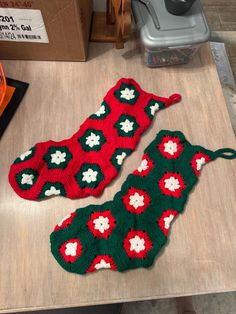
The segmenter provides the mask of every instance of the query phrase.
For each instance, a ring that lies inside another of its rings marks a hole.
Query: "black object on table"
[[[9,103],[0,117],[0,139],[8,124],[13,116],[19,105],[24,96],[27,89],[29,85],[28,83],[23,82],[9,78],[6,78],[7,85],[10,86],[15,87],[15,90],[13,95]]]
[[[169,13],[176,15],[181,15],[187,12],[191,7],[196,0],[165,0],[165,4],[166,8],[167,9]]]

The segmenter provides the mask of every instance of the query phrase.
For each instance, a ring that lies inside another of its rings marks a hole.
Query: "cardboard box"
[[[46,60],[85,61],[87,56],[88,45],[92,12],[92,0],[0,0],[0,59],[31,60]]]

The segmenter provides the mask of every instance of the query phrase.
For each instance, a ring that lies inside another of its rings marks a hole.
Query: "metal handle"
[[[152,18],[153,22],[155,26],[159,31],[160,27],[160,26],[158,18],[154,8],[150,0],[137,0],[141,2],[145,5],[149,12]]]
[[[151,2],[149,0],[146,4],[146,6],[151,16],[155,26],[159,31],[160,27],[159,21],[154,8]]]

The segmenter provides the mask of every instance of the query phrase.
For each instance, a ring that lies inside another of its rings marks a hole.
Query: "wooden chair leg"
[[[117,32],[115,45],[116,47],[116,49],[123,49],[124,47],[124,43],[122,33],[120,28]]]
[[[109,25],[114,25],[115,23],[115,18],[114,9],[112,3],[112,1],[111,0],[107,0],[106,9],[106,23]]]

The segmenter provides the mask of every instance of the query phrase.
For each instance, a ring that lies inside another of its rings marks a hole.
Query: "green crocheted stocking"
[[[166,242],[171,223],[183,209],[190,191],[197,182],[202,166],[208,162],[219,157],[231,159],[236,158],[236,151],[228,148],[219,150],[215,152],[206,149],[200,146],[191,145],[181,132],[164,131],[159,132],[156,138],[146,149],[140,165],[133,173],[128,176],[121,189],[115,196],[113,200],[100,205],[90,205],[84,208],[78,209],[73,213],[64,218],[61,222],[57,224],[51,236],[51,251],[58,262],[66,271],[82,274],[103,268],[107,268],[120,271],[142,267],[147,267],[151,266],[156,256]]]

